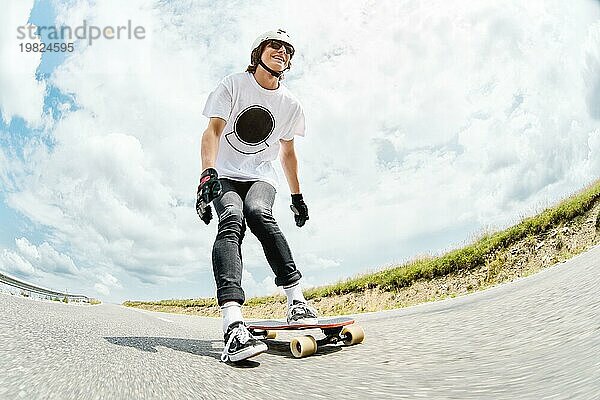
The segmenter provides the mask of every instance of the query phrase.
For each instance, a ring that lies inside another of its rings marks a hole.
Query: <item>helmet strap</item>
[[[267,71],[273,76],[277,78],[280,78],[283,73],[283,71],[277,72],[279,71],[275,71],[268,67],[262,60],[263,59],[259,59],[259,64]]]

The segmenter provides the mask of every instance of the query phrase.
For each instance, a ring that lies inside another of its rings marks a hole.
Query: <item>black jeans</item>
[[[253,234],[257,237],[261,244],[268,262],[276,277],[275,282],[277,286],[283,286],[291,284],[299,280],[301,276],[294,263],[290,249],[272,214],[272,207],[274,202],[276,190],[272,185],[261,181],[241,182],[228,179],[219,179],[223,187],[222,195],[214,200],[213,204],[219,220],[217,236],[213,248],[212,256],[213,270],[217,288],[217,298],[219,306],[228,301],[236,301],[243,305],[246,297],[241,286],[242,272],[243,268],[242,263],[241,246],[247,224]]]

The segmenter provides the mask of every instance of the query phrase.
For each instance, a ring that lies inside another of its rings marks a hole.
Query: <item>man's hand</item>
[[[204,204],[201,200],[198,200],[196,204],[196,209],[199,216],[201,220],[205,222],[208,225],[212,219],[212,210],[210,205],[208,205]]]
[[[212,211],[209,203],[222,194],[222,186],[218,179],[217,171],[213,168],[207,168],[201,175],[200,183],[198,187],[197,194],[196,209],[199,217],[208,225],[212,218]]]
[[[294,214],[295,222],[298,227],[302,227],[309,218],[308,213],[308,209],[303,199],[302,194],[291,194],[292,201],[292,205],[290,207]]]

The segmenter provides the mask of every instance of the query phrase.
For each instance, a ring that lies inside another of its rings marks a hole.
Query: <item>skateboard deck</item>
[[[297,330],[320,329],[325,337],[317,340],[313,335],[307,335],[295,337],[290,341],[290,350],[295,358],[300,358],[315,354],[319,346],[328,345],[334,345],[340,342],[347,346],[362,343],[365,335],[361,327],[355,324],[354,319],[347,317],[335,317],[333,318],[320,318],[317,324],[303,325],[289,325],[286,321],[276,320],[271,320],[251,321],[246,324],[249,330],[257,339],[275,339],[277,336],[277,331],[288,330]]]
[[[347,317],[337,317],[333,318],[323,318],[319,319],[317,324],[305,325],[289,325],[286,321],[278,320],[272,320],[252,321],[247,323],[248,329],[267,330],[297,330],[319,328],[333,328],[352,324],[354,323],[354,319]]]

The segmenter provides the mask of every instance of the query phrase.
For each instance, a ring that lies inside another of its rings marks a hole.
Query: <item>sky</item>
[[[292,66],[283,82],[303,103],[307,125],[306,137],[296,139],[300,181],[311,218],[303,228],[295,227],[288,189],[279,162],[275,163],[281,179],[273,212],[289,243],[305,287],[331,283],[425,255],[436,255],[468,243],[483,233],[507,227],[581,189],[600,176],[600,2],[594,0],[560,1],[410,1],[252,2],[170,1],[8,0],[0,21],[0,272],[52,289],[95,297],[107,302],[215,296],[210,253],[218,224],[204,225],[195,214],[195,193],[201,169],[199,155],[200,139],[208,121],[200,114],[207,97],[225,75],[246,70],[253,40],[264,31],[283,28],[291,35],[297,47]],[[40,38],[18,39],[19,26],[117,27],[129,23],[144,28],[144,39],[55,40],[45,31]],[[242,248],[244,263],[243,286],[248,296],[280,294],[258,241],[248,232]],[[21,52],[21,44],[39,42],[73,43],[73,52]]]

